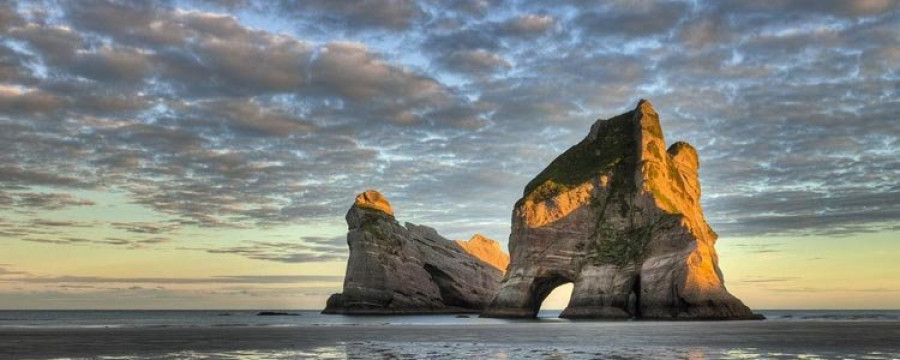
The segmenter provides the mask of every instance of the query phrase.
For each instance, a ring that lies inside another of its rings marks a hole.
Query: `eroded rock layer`
[[[758,318],[743,303],[726,290],[714,246],[717,236],[704,219],[700,204],[699,163],[695,149],[687,143],[677,142],[667,149],[657,114],[649,102],[642,100],[634,110],[607,120],[596,121],[585,139],[562,154],[526,186],[523,197],[515,204],[510,242],[511,263],[495,299],[482,315],[486,317],[534,317],[544,299],[555,287],[568,282],[575,283],[571,299],[560,317],[573,318],[709,319],[747,319]]]
[[[473,256],[457,243],[443,238],[434,229],[409,223],[402,225],[394,218],[393,210],[386,198],[376,191],[370,190],[358,195],[354,204],[346,215],[349,230],[347,240],[350,251],[342,293],[330,296],[323,314],[384,314],[480,312],[489,303],[496,293],[503,272],[488,260],[505,256],[496,242],[486,238],[478,240],[479,256]],[[494,248],[499,254],[491,253]]]

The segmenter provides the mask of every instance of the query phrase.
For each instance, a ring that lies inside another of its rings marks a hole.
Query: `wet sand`
[[[627,322],[519,323],[492,325],[368,325],[346,326],[248,327],[203,327],[52,329],[0,329],[0,359],[100,358],[104,356],[124,356],[128,358],[180,359],[197,357],[215,359],[372,358],[489,358],[622,359],[807,358],[900,359],[900,322],[826,321],[744,321],[740,322]]]

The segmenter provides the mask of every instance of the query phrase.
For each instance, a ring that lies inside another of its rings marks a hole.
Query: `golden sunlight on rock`
[[[584,139],[556,158],[526,186],[523,197],[515,206],[510,244],[510,265],[496,297],[482,315],[486,317],[534,317],[552,290],[565,283],[573,283],[572,295],[560,317],[575,318],[706,319],[755,319],[760,318],[725,289],[714,246],[717,236],[705,221],[699,201],[698,155],[688,143],[677,143],[667,150],[658,114],[647,100],[641,100],[634,110],[607,120],[598,120]]]
[[[526,205],[523,215],[527,224],[532,227],[540,227],[565,217],[585,203],[590,198],[594,188],[594,183],[585,183],[573,189],[561,192],[552,198],[552,201],[542,201],[536,202],[531,198],[525,199]]]
[[[355,206],[381,211],[391,216],[395,216],[393,210],[387,199],[380,193],[374,190],[367,190],[356,197],[354,205]]]
[[[467,241],[459,240],[455,240],[456,244],[460,246],[464,251],[476,258],[500,270],[505,273],[509,263],[509,255],[502,250],[498,242],[479,234],[475,234]]]

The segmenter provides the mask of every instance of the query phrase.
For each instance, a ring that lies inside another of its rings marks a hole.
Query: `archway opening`
[[[538,304],[538,309],[536,317],[541,318],[558,318],[561,312],[565,309],[568,304],[572,294],[574,286],[573,282],[565,282],[551,289],[544,299]]]
[[[641,288],[641,284],[640,275],[637,275],[633,280],[630,292],[626,309],[628,313],[632,319],[637,319],[641,318],[640,303]]]

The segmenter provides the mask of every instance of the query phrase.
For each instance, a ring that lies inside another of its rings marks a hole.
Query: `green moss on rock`
[[[647,225],[619,229],[604,223],[599,224],[595,234],[596,240],[592,242],[588,250],[588,258],[596,265],[615,265],[621,267],[637,263],[643,256],[654,234],[662,225],[664,218],[659,217]]]
[[[629,112],[607,120],[603,120],[596,139],[587,138],[572,147],[555,159],[525,187],[524,198],[536,201],[541,201],[578,186],[601,174],[613,174],[613,183],[622,183],[621,179],[616,179],[616,174],[621,174],[617,177],[626,177],[632,173],[636,154],[636,143],[633,135],[634,127],[632,122],[633,112]]]

